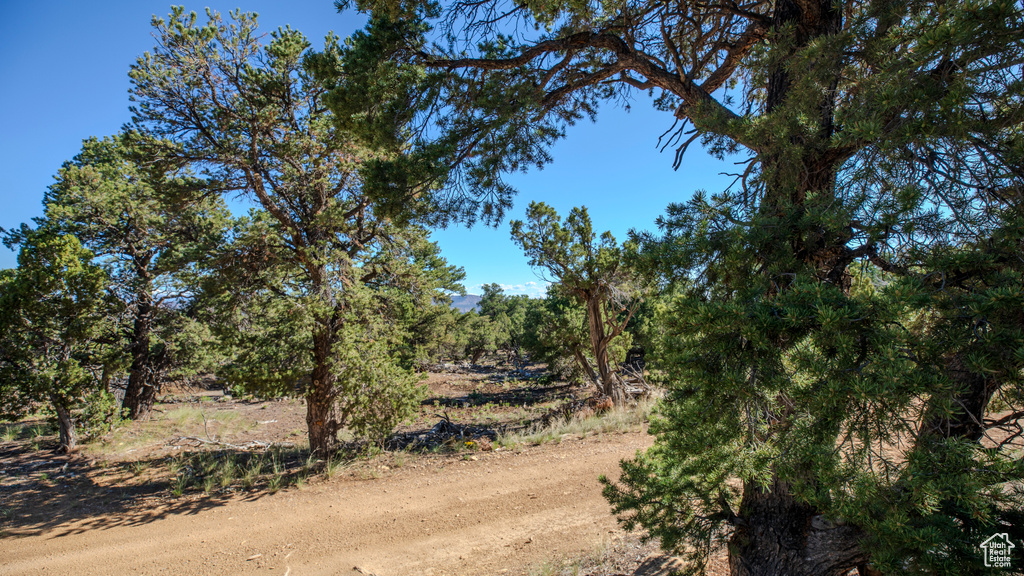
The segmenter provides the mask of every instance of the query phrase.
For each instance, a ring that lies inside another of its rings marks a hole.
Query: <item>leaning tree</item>
[[[675,167],[694,141],[716,156],[738,155],[740,168],[730,190],[669,207],[661,235],[642,238],[659,279],[684,285],[663,321],[669,393],[651,430],[659,437],[651,450],[624,466],[623,480],[606,491],[628,526],[642,526],[670,547],[701,561],[727,540],[733,574],[842,574],[852,569],[955,573],[984,570],[975,549],[984,535],[1016,527],[1022,463],[1019,459],[1022,320],[1021,213],[1022,209],[1021,62],[1024,46],[1021,6],[1004,0],[957,3],[811,0],[605,3],[403,2],[366,0],[357,5],[373,13],[377,35],[396,58],[421,65],[432,80],[419,117],[430,129],[421,148],[437,155],[423,166],[447,173],[451,186],[508,194],[501,173],[548,160],[548,147],[575,120],[594,115],[599,104],[649,94],[670,123],[661,146],[675,151]],[[439,28],[434,45],[426,41],[426,22]],[[873,289],[854,288],[875,269]]]

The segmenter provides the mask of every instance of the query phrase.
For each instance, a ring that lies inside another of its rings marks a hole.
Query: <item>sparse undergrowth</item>
[[[149,518],[159,510],[189,511],[224,505],[230,500],[254,501],[272,493],[341,478],[342,482],[371,480],[383,489],[391,487],[389,477],[403,467],[414,468],[402,474],[431,475],[448,466],[471,465],[461,460],[488,462],[523,454],[488,454],[487,450],[526,452],[536,445],[609,433],[640,431],[652,403],[627,411],[613,410],[597,415],[575,412],[592,391],[554,383],[483,378],[471,380],[445,375],[431,383],[435,396],[423,404],[417,418],[399,430],[406,433],[429,430],[446,416],[454,429],[477,429],[504,432],[490,437],[452,437],[439,445],[386,450],[375,444],[355,442],[350,434],[341,433],[350,451],[327,460],[312,458],[302,435],[303,404],[293,398],[274,401],[214,396],[200,401],[192,390],[187,397],[164,395],[150,421],[126,423],[69,455],[55,455],[50,450],[56,446],[52,426],[43,419],[0,425],[0,535],[20,534],[61,526],[70,521],[111,517]],[[632,548],[606,546],[582,557],[534,565],[532,574],[553,576],[631,574],[633,569],[612,569],[637,560]]]
[[[591,412],[574,413],[567,408],[583,404],[577,398],[591,391],[540,378],[517,380],[486,373],[477,376],[433,375],[434,396],[423,403],[416,419],[402,427],[397,435],[420,436],[446,422],[447,430],[438,435],[439,442],[422,445],[391,444],[391,450],[366,442],[359,443],[343,430],[349,451],[329,459],[312,458],[301,431],[304,406],[294,399],[264,401],[197,396],[194,389],[178,401],[174,395],[163,396],[150,421],[129,423],[87,442],[71,467],[51,461],[46,449],[55,446],[53,425],[41,419],[0,425],[0,442],[4,442],[4,453],[28,464],[8,473],[5,480],[32,487],[0,504],[17,511],[42,504],[46,491],[80,483],[86,489],[140,496],[170,498],[224,496],[241,492],[271,492],[333,477],[343,471],[358,479],[376,478],[384,471],[421,458],[448,457],[475,459],[474,453],[496,449],[516,449],[590,435],[640,430],[654,402],[648,401],[628,410],[615,409],[595,415]],[[32,461],[46,463],[42,468],[32,468]]]
[[[572,437],[580,438],[595,434],[640,431],[647,420],[655,403],[653,399],[640,401],[636,406],[628,408],[614,408],[603,413],[595,415],[573,415],[567,419],[557,419],[547,425],[537,424],[521,430],[516,430],[500,435],[497,441],[498,445],[507,448],[512,448],[522,445],[536,445],[552,442],[560,442],[564,439]]]
[[[181,436],[197,436],[212,439],[220,438],[247,432],[256,426],[256,422],[245,416],[231,405],[219,406],[207,400],[202,400],[180,405],[158,405],[155,411],[159,413],[148,421],[121,427],[99,437],[94,441],[84,444],[84,449],[99,456],[113,452],[129,452],[155,445],[164,445]]]
[[[621,536],[608,539],[588,553],[574,557],[553,559],[530,567],[528,571],[529,576],[609,576],[633,574],[642,563],[653,555],[659,554],[660,550],[655,542],[645,542],[635,533],[626,533]]]
[[[29,440],[35,450],[40,449],[43,442],[55,433],[52,425],[47,422],[34,419],[19,422],[9,423],[0,423],[0,442],[14,442],[24,440]]]
[[[320,475],[331,478],[353,460],[340,456],[325,460],[314,458],[307,450],[295,449],[289,450],[273,449],[263,452],[200,451],[182,454],[168,459],[166,465],[172,476],[170,484],[170,494],[178,498],[187,492],[199,490],[207,494],[232,492],[240,490],[264,489],[272,493],[283,488],[304,485],[311,476]]]

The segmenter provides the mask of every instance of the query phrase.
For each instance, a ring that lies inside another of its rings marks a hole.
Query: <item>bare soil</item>
[[[164,398],[153,421],[133,424],[93,442],[73,455],[58,456],[47,450],[51,438],[24,434],[0,445],[0,575],[65,574],[87,575],[126,574],[432,575],[551,574],[662,574],[671,564],[657,554],[656,546],[621,531],[600,493],[599,475],[617,478],[619,461],[650,445],[651,438],[641,430],[562,438],[561,442],[489,451],[448,448],[421,452],[391,452],[348,460],[331,475],[294,476],[310,462],[303,462],[304,406],[299,400],[256,401],[223,397],[219,391],[186,389]],[[403,429],[412,433],[429,429],[441,414],[457,422],[498,429],[523,426],[581,391],[568,386],[508,378],[507,374],[485,372],[466,374],[432,374],[427,381],[431,394],[415,420]],[[244,490],[235,484],[204,491],[194,486],[176,496],[170,462],[202,451],[241,452],[225,447],[258,443],[295,445],[282,473],[299,479],[280,491],[262,481]],[[186,439],[215,440],[220,445]]]

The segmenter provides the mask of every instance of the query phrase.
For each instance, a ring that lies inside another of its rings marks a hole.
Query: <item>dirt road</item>
[[[650,436],[640,433],[606,435],[513,451],[476,453],[477,460],[413,460],[399,468],[380,470],[377,479],[340,478],[271,495],[239,497],[214,504],[175,505],[98,518],[84,518],[39,531],[13,534],[0,539],[0,575],[68,575],[233,574],[322,575],[374,574],[378,576],[521,574],[541,562],[591,551],[618,530],[596,477],[602,474],[617,478],[619,461],[650,445]]]

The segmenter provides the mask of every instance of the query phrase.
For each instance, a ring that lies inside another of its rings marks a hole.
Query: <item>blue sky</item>
[[[150,25],[151,15],[166,15],[172,3],[143,0],[95,2],[0,2],[0,75],[6,87],[0,91],[0,171],[4,176],[0,189],[0,227],[11,228],[42,214],[42,196],[62,163],[76,154],[84,138],[114,134],[129,120],[127,67],[153,44]],[[696,189],[719,190],[730,180],[717,174],[733,167],[705,156],[695,145],[678,171],[672,171],[672,152],[657,153],[657,137],[672,123],[667,114],[652,110],[646,96],[640,95],[629,112],[609,106],[601,111],[596,123],[584,122],[570,129],[568,137],[553,148],[554,162],[543,169],[508,178],[520,191],[510,217],[521,219],[530,201],[544,201],[564,215],[574,206],[587,205],[596,230],[609,230],[621,240],[631,228],[650,229],[669,203],[687,200]],[[507,222],[499,227],[450,228],[434,234],[449,262],[465,268],[467,291],[478,294],[480,284],[495,282],[504,286],[507,292],[542,296],[544,283],[510,239]],[[268,31],[287,24],[305,33],[316,47],[330,29],[344,38],[365,21],[358,13],[338,14],[331,0],[291,0],[287,2],[235,0],[185,4],[186,9],[202,13],[207,6],[224,13],[237,8],[260,13],[261,28]],[[0,245],[0,269],[16,266],[16,255]]]

